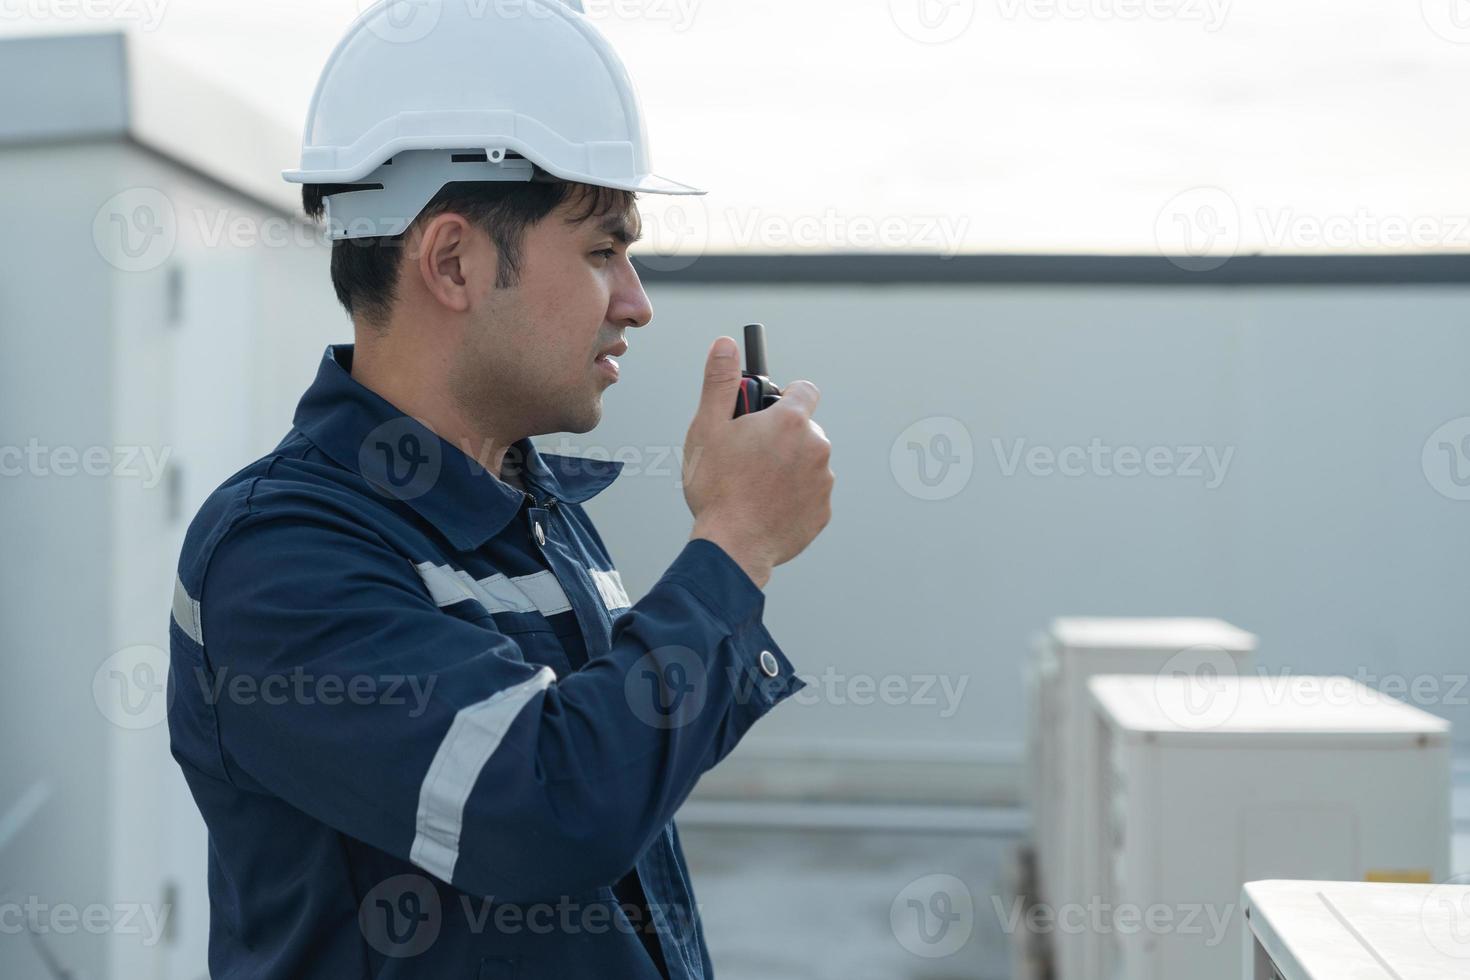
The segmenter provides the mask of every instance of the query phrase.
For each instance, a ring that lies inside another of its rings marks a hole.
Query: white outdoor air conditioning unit
[[[1256,879],[1441,881],[1448,873],[1450,856],[1450,724],[1344,677],[1255,676],[1213,678],[1100,676],[1089,682],[1096,710],[1093,764],[1100,774],[1084,831],[1087,846],[1109,853],[1087,890],[1097,898],[1095,918],[1088,920],[1086,958],[1106,980],[1238,980],[1242,974],[1242,915],[1237,904],[1243,884]]]
[[[1241,673],[1250,668],[1257,637],[1215,618],[1093,618],[1067,617],[1054,620],[1047,632],[1037,637],[1026,678],[1030,701],[1028,742],[1031,806],[1039,888],[1037,898],[1054,909],[1087,901],[1083,882],[1097,857],[1083,851],[1083,808],[1095,776],[1087,740],[1090,733],[1087,682],[1094,674],[1198,672],[1203,668],[1223,673]],[[1089,975],[1084,935],[1056,930],[1050,934],[1055,971],[1059,980],[1082,980]]]
[[[1433,884],[1343,882],[1337,881],[1266,880],[1250,882],[1242,889],[1241,903],[1250,928],[1245,935],[1245,980],[1437,980],[1470,976],[1470,886],[1455,883]]]

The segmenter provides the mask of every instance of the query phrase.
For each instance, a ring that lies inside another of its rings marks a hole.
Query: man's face
[[[492,275],[485,275],[475,288],[476,301],[458,361],[450,366],[452,389],[466,413],[490,430],[510,439],[552,432],[587,432],[601,422],[601,394],[616,381],[612,368],[598,356],[626,340],[627,328],[646,325],[652,317],[652,308],[628,256],[628,245],[640,235],[640,219],[635,206],[629,214],[596,215],[577,223],[567,221],[568,214],[580,214],[586,207],[574,198],[524,232],[518,285],[496,289]],[[480,230],[475,248],[492,248],[489,236]]]

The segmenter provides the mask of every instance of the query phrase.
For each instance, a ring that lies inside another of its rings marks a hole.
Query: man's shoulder
[[[180,554],[179,577],[186,587],[197,587],[222,541],[246,526],[269,525],[273,534],[327,528],[368,530],[382,516],[373,514],[374,507],[381,507],[360,475],[341,467],[320,453],[295,429],[271,451],[231,475],[207,496],[190,522]]]

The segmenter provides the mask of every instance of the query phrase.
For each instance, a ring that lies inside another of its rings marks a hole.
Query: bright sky
[[[585,0],[589,14],[619,49],[643,96],[656,171],[711,190],[704,199],[643,197],[645,221],[654,246],[692,235],[700,249],[1145,252],[1191,250],[1218,239],[1242,250],[1295,251],[1470,249],[1470,0]],[[98,29],[97,11],[147,32],[157,43],[298,130],[320,65],[358,7],[356,0],[0,0],[0,31]]]

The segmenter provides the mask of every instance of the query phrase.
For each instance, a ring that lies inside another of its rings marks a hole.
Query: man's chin
[[[597,395],[587,410],[565,420],[565,424],[560,431],[572,433],[584,433],[593,430],[600,423],[603,413],[600,395]]]

